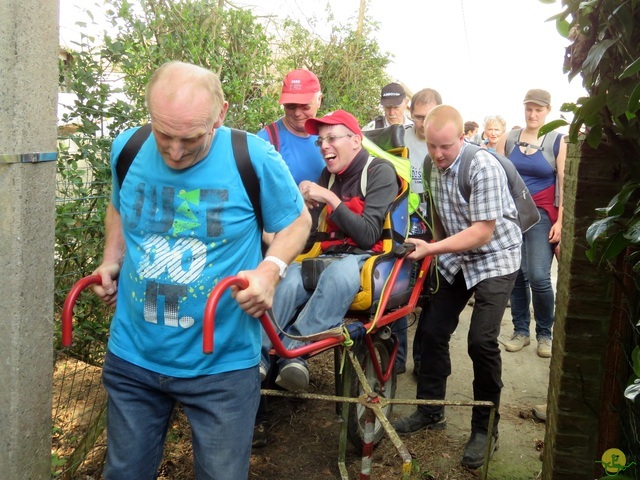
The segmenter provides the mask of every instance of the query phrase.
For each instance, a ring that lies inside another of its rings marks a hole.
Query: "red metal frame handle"
[[[213,354],[214,344],[215,312],[220,298],[224,290],[236,284],[241,289],[247,288],[249,282],[245,279],[237,276],[230,276],[223,279],[215,286],[210,295],[206,305],[203,320],[203,354]],[[335,337],[327,338],[289,350],[285,348],[269,316],[265,313],[259,319],[276,352],[280,357],[289,359],[307,355],[320,349],[324,349],[341,344],[344,338],[340,337]]]
[[[66,297],[63,307],[61,319],[62,327],[62,347],[70,347],[72,343],[73,317],[73,310],[77,301],[77,299],[81,292],[88,287],[95,284],[101,284],[101,277],[98,275],[91,275],[82,278],[73,285]]]
[[[207,301],[205,308],[203,320],[203,353],[208,354],[213,353],[215,318],[215,312],[220,298],[224,290],[234,285],[238,286],[242,290],[248,287],[249,283],[246,279],[236,276],[230,276],[222,279],[213,289]]]

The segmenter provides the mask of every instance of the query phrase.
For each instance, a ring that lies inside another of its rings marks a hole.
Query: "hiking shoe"
[[[393,427],[399,435],[408,435],[413,434],[423,429],[432,430],[441,430],[446,428],[446,419],[443,414],[438,414],[432,415],[423,413],[419,410],[417,410],[409,416],[400,419],[393,423]]]
[[[550,358],[552,353],[552,342],[551,338],[547,337],[538,338],[537,353],[538,356],[544,358]]]
[[[522,350],[526,346],[530,345],[530,338],[531,337],[515,333],[510,340],[505,343],[505,347],[506,351],[511,352],[516,352]]]
[[[472,432],[471,436],[465,447],[461,461],[461,465],[465,467],[475,469],[481,467],[484,463],[484,457],[486,450],[488,437],[486,433]],[[489,459],[491,459],[494,453],[498,448],[498,440],[497,436],[492,436],[491,441],[491,445],[489,455]]]
[[[295,391],[304,390],[308,387],[309,381],[309,372],[306,366],[299,362],[290,362],[283,366],[280,370],[279,374],[276,379],[275,383],[282,388],[289,391]]]
[[[534,418],[539,421],[542,422],[546,422],[547,416],[547,405],[545,404],[540,404],[542,405],[537,405],[532,408],[532,413]]]
[[[266,431],[264,423],[255,424],[254,427],[252,444],[252,448],[261,448],[267,446],[267,438]]]

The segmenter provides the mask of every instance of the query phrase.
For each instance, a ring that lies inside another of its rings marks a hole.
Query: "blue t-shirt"
[[[317,135],[310,135],[307,137],[300,137],[292,134],[285,126],[281,117],[276,123],[279,135],[280,147],[279,151],[290,171],[297,185],[306,180],[317,182],[324,167],[325,163],[319,148],[314,144],[318,137]],[[269,136],[266,128],[256,132],[258,136],[269,142]]]
[[[115,164],[122,148],[135,130],[126,131],[114,140],[111,155],[113,182],[112,204],[120,213],[126,246],[125,256],[118,282],[117,306],[111,325],[109,348],[116,355],[134,364],[161,374],[179,377],[191,377],[253,367],[259,362],[261,339],[261,324],[242,311],[228,290],[222,295],[216,312],[213,355],[202,353],[202,322],[205,305],[212,288],[224,277],[255,268],[261,260],[261,236],[252,206],[235,163],[229,128],[217,128],[209,153],[202,161],[184,170],[174,170],[167,166],[158,151],[152,134],[145,142],[131,165],[121,189],[116,179]],[[248,134],[247,139],[251,160],[261,185],[261,203],[265,231],[279,231],[292,223],[303,210],[303,201],[286,166],[276,151],[254,135]]]

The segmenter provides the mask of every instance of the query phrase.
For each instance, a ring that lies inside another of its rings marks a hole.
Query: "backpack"
[[[554,206],[559,207],[559,194],[560,196],[558,181],[556,162],[556,159],[559,152],[559,145],[556,149],[556,143],[558,138],[564,136],[560,132],[554,131],[549,132],[542,138],[542,142],[540,146],[532,145],[526,142],[520,142],[521,128],[516,130],[512,130],[508,133],[505,144],[505,156],[509,157],[515,147],[519,146],[537,148],[543,155],[555,174],[556,180],[555,197]]]
[[[361,174],[360,189],[363,195],[366,196],[366,192],[368,179],[368,169],[371,164],[376,157],[370,156],[369,157],[365,165]],[[331,188],[335,182],[335,174],[331,173],[328,182],[327,189],[331,191]]]
[[[471,161],[474,156],[479,150],[483,150],[492,155],[497,160],[504,170],[507,177],[509,191],[514,201],[518,214],[517,222],[523,234],[527,231],[540,220],[540,214],[524,182],[512,162],[504,156],[495,152],[486,150],[479,146],[472,144],[467,144],[460,158],[460,163],[458,169],[458,187],[460,192],[464,199],[468,202],[470,197],[471,189],[470,167]],[[428,186],[430,181],[432,162],[429,156],[427,155],[424,166],[424,173]]]
[[[249,155],[246,132],[234,129],[231,129],[231,138],[235,161],[243,184],[252,204],[259,230],[262,231],[263,227],[263,223],[260,199],[260,184],[254,169]],[[119,154],[116,166],[116,173],[119,185],[121,187],[128,171],[139,150],[147,139],[151,132],[151,124],[146,124],[139,128],[129,139]]]
[[[270,142],[274,147],[277,152],[281,151],[280,150],[280,143],[278,127],[276,122],[273,122],[265,126]]]

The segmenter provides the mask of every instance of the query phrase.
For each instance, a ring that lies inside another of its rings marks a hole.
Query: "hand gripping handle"
[[[218,302],[223,292],[232,285],[237,285],[240,289],[244,289],[248,287],[248,280],[237,276],[230,276],[223,279],[215,286],[210,295],[205,308],[203,323],[203,354],[213,354],[214,344],[215,312],[217,307]],[[342,337],[335,337],[327,338],[289,350],[285,348],[268,314],[265,312],[259,319],[262,326],[273,345],[274,349],[279,356],[283,358],[294,358],[312,353],[328,347],[339,345],[342,341]]]
[[[222,279],[213,289],[207,301],[205,308],[203,320],[203,353],[208,354],[213,353],[215,318],[215,312],[221,296],[226,289],[236,284],[242,290],[248,287],[249,283],[246,279],[236,276],[230,276]]]

